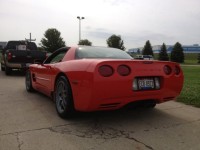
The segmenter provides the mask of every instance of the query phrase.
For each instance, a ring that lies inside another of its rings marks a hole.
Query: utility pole
[[[36,39],[32,39],[31,36],[31,32],[30,34],[30,39],[26,39],[25,37],[25,40],[31,42],[32,41],[36,41]]]

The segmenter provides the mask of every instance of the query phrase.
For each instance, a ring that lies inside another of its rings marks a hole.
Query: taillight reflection
[[[163,68],[166,75],[170,75],[172,72],[172,70],[170,66],[166,65],[165,64],[164,68]]]
[[[119,67],[118,65],[117,72],[122,76],[128,76],[131,72],[131,70],[128,66],[124,65],[120,65]]]
[[[108,77],[112,75],[113,75],[114,71],[112,67],[108,65],[102,65],[104,66],[100,66],[98,72],[99,70],[100,75],[105,76],[103,77]]]
[[[181,67],[175,66],[175,74],[178,75],[179,75],[181,71],[180,68]]]

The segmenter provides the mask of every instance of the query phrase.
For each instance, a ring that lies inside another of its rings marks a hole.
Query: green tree
[[[154,56],[151,44],[149,40],[148,40],[145,45],[142,52],[143,55],[150,55]]]
[[[137,51],[137,54],[140,54],[140,49],[138,47]]]
[[[184,61],[184,55],[182,46],[178,41],[174,46],[171,52],[171,61],[181,63],[185,62]]]
[[[118,36],[114,34],[107,39],[107,43],[108,47],[119,48],[117,49],[125,50],[124,44],[123,40],[122,40],[120,35],[118,35]]]
[[[198,58],[198,63],[200,63],[200,54],[199,52],[198,56],[197,60]]]
[[[92,42],[91,42],[87,39],[83,39],[85,40],[80,40],[78,44],[79,45],[83,45],[92,46]]]
[[[58,49],[65,46],[65,42],[64,42],[62,37],[60,36],[61,34],[58,30],[54,28],[49,28],[51,29],[46,30],[44,34],[44,38],[41,39],[41,43],[42,49],[43,47],[46,51],[50,52],[53,52]]]
[[[166,45],[163,43],[163,46],[162,44],[161,49],[159,53],[158,60],[167,61],[169,61],[169,57],[167,53]]]
[[[41,47],[37,47],[38,50],[41,51],[45,51],[45,49]]]

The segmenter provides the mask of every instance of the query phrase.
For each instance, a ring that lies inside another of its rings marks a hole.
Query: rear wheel
[[[54,98],[57,112],[60,117],[63,118],[68,118],[73,116],[75,112],[73,100],[72,93],[70,85],[68,81],[65,76],[60,76],[56,82],[55,90],[54,94]]]
[[[27,71],[26,74],[25,83],[27,92],[28,91],[29,92],[33,92],[34,90],[32,86],[31,74],[30,71]]]
[[[5,67],[5,73],[6,75],[10,75],[12,71],[12,69],[6,66]]]
[[[148,101],[144,103],[144,107],[147,108],[154,108],[156,106],[156,102],[154,101],[149,101],[148,103]]]

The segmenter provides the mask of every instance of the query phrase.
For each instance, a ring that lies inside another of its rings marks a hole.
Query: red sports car
[[[47,58],[43,63],[30,65],[26,75],[26,88],[28,92],[35,90],[41,92],[50,97],[52,97],[55,102],[57,113],[62,117],[67,117],[72,115],[76,111],[88,111],[111,110],[118,109],[130,103],[141,101],[146,103],[148,107],[155,107],[156,104],[175,99],[181,92],[183,84],[183,73],[178,63],[171,62],[150,60],[135,60],[125,52],[121,50],[113,48],[82,46],[77,47],[67,47],[59,49]]]

